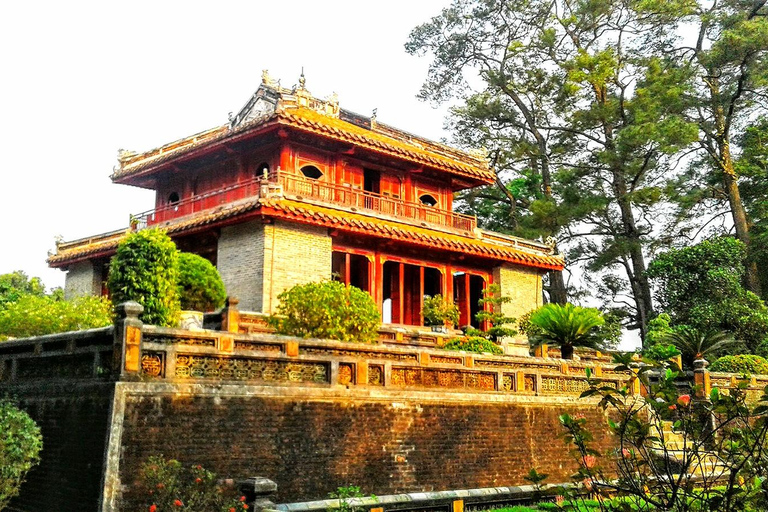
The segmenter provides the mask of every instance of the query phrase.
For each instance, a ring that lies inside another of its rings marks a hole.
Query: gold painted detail
[[[536,375],[527,374],[525,375],[524,376],[524,390],[526,391],[535,392],[536,390]]]
[[[559,372],[561,366],[552,364],[539,364],[523,362],[510,362],[487,360],[482,360],[476,359],[474,363],[476,366],[480,366],[504,369],[521,369],[540,370],[555,371]]]
[[[392,371],[392,386],[418,386],[452,388],[468,388],[486,390],[496,390],[496,374],[477,372],[463,372],[456,370],[446,370],[419,368],[394,367]]]
[[[440,356],[430,355],[430,363],[443,364],[462,364],[463,362],[461,357],[452,357]]]
[[[393,360],[407,362],[418,362],[417,354],[400,353],[380,351],[350,350],[333,348],[313,347],[304,347],[300,346],[299,353],[309,355],[323,355],[346,356],[369,359],[380,359]]]
[[[384,367],[377,365],[369,365],[368,370],[368,385],[384,386]]]
[[[176,366],[175,377],[180,378],[209,378],[235,380],[253,380],[303,382],[328,382],[328,369],[326,364],[320,363],[291,362],[244,358],[230,358],[202,355],[189,355],[177,354],[176,359]]]
[[[253,350],[272,352],[282,352],[282,345],[278,344],[272,344],[253,341],[245,340],[235,340],[234,349]]]
[[[354,365],[347,363],[339,363],[339,384],[346,385],[353,383]]]
[[[164,367],[165,353],[161,352],[143,351],[141,359],[141,372],[146,375],[153,377],[164,377]]]
[[[187,336],[166,336],[162,334],[146,333],[144,335],[144,341],[148,342],[168,344],[179,344],[205,346],[215,346],[215,338]]]
[[[502,390],[505,391],[509,392],[514,391],[514,375],[508,374],[504,374],[502,380]]]

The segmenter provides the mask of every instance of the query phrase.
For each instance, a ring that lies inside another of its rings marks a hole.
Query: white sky
[[[68,240],[126,227],[129,215],[153,207],[153,193],[109,182],[119,148],[143,151],[226,122],[228,111],[238,111],[259,85],[262,68],[287,87],[296,83],[303,65],[309,91],[320,98],[337,91],[341,106],[365,115],[378,108],[378,120],[435,140],[446,136],[442,128],[446,109],[436,110],[414,98],[426,74],[429,58],[409,57],[402,48],[411,29],[437,14],[450,0],[322,1],[263,2],[258,0],[217,2],[141,0],[127,2],[37,1],[10,0],[0,3],[0,215],[0,274],[19,269],[42,278],[47,286],[63,286],[64,272],[47,268],[45,260],[57,234]]]

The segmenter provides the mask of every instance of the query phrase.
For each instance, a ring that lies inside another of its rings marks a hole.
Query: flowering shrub
[[[108,299],[99,297],[80,297],[70,301],[65,300],[58,294],[41,296],[29,294],[20,296],[16,301],[7,303],[4,308],[0,310],[0,340],[9,337],[18,338],[107,326],[112,323],[112,304]]]
[[[240,512],[248,510],[248,506],[245,502],[245,497],[238,495],[234,489],[220,485],[215,474],[199,465],[185,467],[177,460],[168,460],[161,456],[153,456],[142,466],[140,476],[140,487],[145,499],[146,511],[153,512],[186,511],[203,512]]]
[[[604,454],[592,447],[593,437],[585,419],[562,414],[560,421],[565,430],[565,439],[578,466],[573,478],[580,488],[597,494],[599,510],[742,511],[768,510],[768,480],[764,469],[768,464],[768,385],[755,403],[747,403],[744,383],[726,395],[713,388],[709,396],[696,399],[687,393],[681,394],[676,382],[681,373],[673,370],[668,362],[652,362],[639,369],[638,378],[646,392],[641,396],[631,395],[627,386],[617,389],[587,375],[588,388],[581,396],[597,398],[599,407],[605,410],[609,429],[615,437],[615,447]],[[628,371],[633,362],[631,354],[616,354],[617,371]],[[602,500],[602,491],[623,497],[619,503]]]
[[[492,341],[486,338],[478,336],[464,336],[464,337],[452,339],[441,348],[451,350],[460,350],[470,352],[480,353],[503,354],[502,348]]]

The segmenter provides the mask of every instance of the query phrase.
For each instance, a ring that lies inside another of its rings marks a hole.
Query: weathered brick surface
[[[82,261],[71,265],[66,275],[64,292],[67,300],[82,296],[101,295],[101,267],[90,261]]]
[[[502,305],[502,311],[505,315],[518,319],[525,314],[543,305],[542,284],[541,273],[536,269],[515,265],[506,265],[494,268],[492,281],[500,286],[502,296],[510,297],[511,301]],[[512,339],[507,349],[507,353],[518,355],[527,355],[529,350],[527,338],[522,333]]]
[[[259,221],[252,221],[222,228],[218,244],[217,265],[228,294],[240,299],[240,307],[244,310],[261,311],[263,306],[264,252],[264,225]]]
[[[24,398],[20,401],[21,407],[28,412],[41,428],[43,439],[43,448],[40,465],[30,472],[19,497],[12,502],[10,510],[33,512],[48,510],[80,512],[98,510],[101,487],[102,468],[106,442],[113,385],[106,383],[68,383],[60,382],[31,387],[5,388],[3,392]]]
[[[339,486],[353,484],[379,495],[410,491],[439,490],[525,484],[523,477],[533,467],[551,475],[551,482],[568,481],[575,467],[560,436],[558,415],[565,412],[584,414],[596,429],[597,445],[606,448],[609,444],[603,416],[593,405],[572,402],[557,404],[553,400],[528,402],[480,398],[458,401],[445,394],[441,400],[400,398],[330,397],[312,396],[312,391],[274,388],[273,394],[253,394],[244,386],[240,395],[230,389],[221,394],[208,392],[186,395],[169,392],[127,396],[120,473],[123,485],[134,483],[140,462],[159,452],[188,464],[199,463],[229,477],[265,476],[279,483],[279,502],[320,499]],[[128,492],[123,510],[130,510],[134,497]]]
[[[276,221],[265,227],[264,246],[264,278],[263,307],[260,311],[267,313],[273,312],[278,303],[277,296],[285,290],[297,284],[330,279],[332,263],[332,241],[326,228]],[[241,309],[246,310],[246,307],[241,305]]]

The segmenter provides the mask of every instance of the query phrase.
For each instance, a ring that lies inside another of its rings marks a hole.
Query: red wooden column
[[[472,319],[471,316],[471,307],[470,300],[471,296],[470,291],[470,277],[469,273],[465,272],[464,275],[465,305],[465,313],[467,321],[466,323],[467,325],[471,324]]]
[[[424,290],[425,268],[422,266],[419,267],[420,273],[420,280],[419,297],[418,302],[419,300],[419,325],[424,326],[423,309]]]
[[[351,257],[350,253],[345,253],[345,270],[344,281],[346,286],[349,286],[351,280],[350,275],[351,277]]]
[[[404,315],[405,311],[404,304],[404,263],[400,262],[399,265],[399,280],[398,278],[399,294],[398,304],[399,312],[398,323],[404,323]]]

